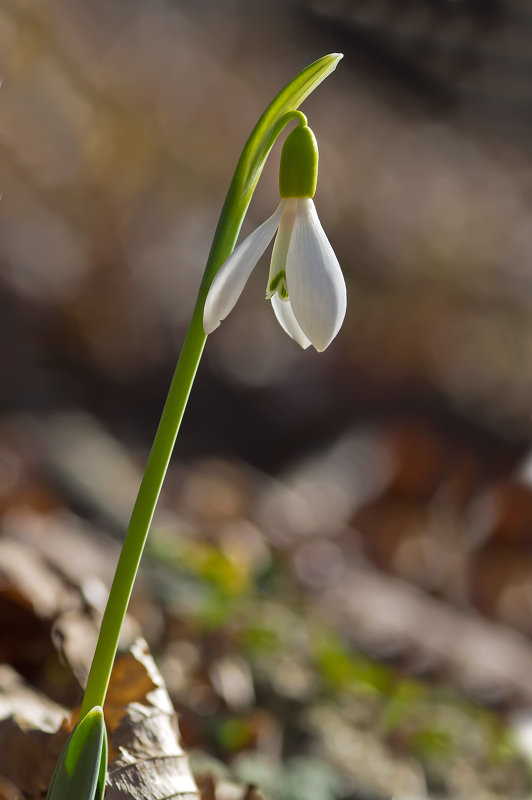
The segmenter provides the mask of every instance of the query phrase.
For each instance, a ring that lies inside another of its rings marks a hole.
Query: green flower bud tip
[[[318,146],[312,130],[306,125],[298,125],[287,137],[283,146],[280,162],[279,181],[280,194],[282,198],[296,197],[301,198],[305,197],[312,198],[316,190],[318,170]]]

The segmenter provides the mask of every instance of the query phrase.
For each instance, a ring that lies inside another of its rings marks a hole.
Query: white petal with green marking
[[[323,230],[312,199],[307,197],[299,198],[290,197],[282,201],[274,213],[239,245],[218,271],[208,293],[204,310],[204,330],[208,334],[215,330],[235,305],[253,269],[277,231],[271,259],[266,295],[271,301],[275,315],[286,333],[305,349],[311,344],[320,352],[326,348],[339,331],[346,312],[346,288],[342,272],[335,254]]]

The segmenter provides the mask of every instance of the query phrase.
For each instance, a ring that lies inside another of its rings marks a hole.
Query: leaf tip
[[[328,56],[335,62],[335,66],[344,56],[344,53],[332,53]]]

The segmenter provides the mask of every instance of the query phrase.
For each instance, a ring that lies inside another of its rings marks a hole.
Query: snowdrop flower
[[[320,352],[326,348],[339,331],[346,313],[346,287],[339,263],[321,225],[313,201],[317,181],[318,151],[314,134],[307,125],[299,125],[287,137],[281,155],[279,182],[281,201],[274,214],[243,240],[224,263],[213,280],[206,299],[204,310],[204,330],[208,334],[217,328],[234,307],[252,271],[277,232],[272,253],[266,295],[282,328],[302,347],[306,348],[311,344]]]

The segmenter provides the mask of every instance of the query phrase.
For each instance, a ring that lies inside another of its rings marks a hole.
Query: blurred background
[[[0,497],[0,656],[32,684],[69,707],[80,695],[61,670],[49,637],[68,604],[50,601],[49,575],[38,598],[27,559],[81,587],[85,603],[100,608],[196,295],[223,199],[243,144],[267,102],[306,64],[331,51],[346,54],[338,69],[302,106],[319,141],[321,170],[315,204],[348,283],[348,315],[339,336],[324,354],[301,350],[281,331],[263,298],[268,264],[256,270],[234,312],[209,339],[180,435],[131,614],[153,649],[180,716],[184,745],[202,768],[258,783],[273,800],[353,798],[523,798],[530,795],[532,744],[532,292],[532,9],[517,0],[93,0],[0,0]],[[276,207],[279,145],[273,150],[243,225],[246,234]],[[77,546],[93,553],[77,565]]]

